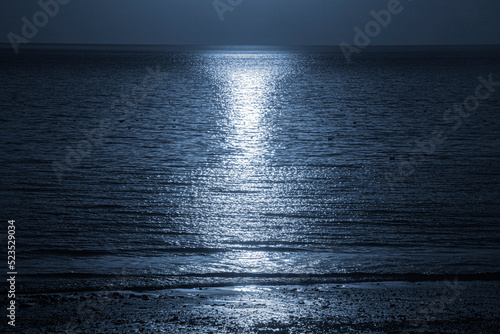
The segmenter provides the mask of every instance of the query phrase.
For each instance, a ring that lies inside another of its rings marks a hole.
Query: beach
[[[210,287],[153,291],[121,291],[77,292],[25,295],[19,297],[19,308],[16,331],[26,333],[260,333],[497,333],[500,322],[499,310],[500,282],[468,281],[441,282],[375,282],[367,283],[303,285]]]

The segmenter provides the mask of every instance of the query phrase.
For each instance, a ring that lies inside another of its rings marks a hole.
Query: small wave
[[[192,273],[184,274],[175,276],[196,277],[209,277],[218,278],[233,277],[237,278],[241,277],[264,278],[318,278],[333,279],[330,283],[339,283],[345,281],[363,282],[368,281],[406,281],[411,282],[452,280],[456,279],[466,281],[485,280],[483,281],[500,280],[500,272],[482,273],[475,273],[453,274],[444,273],[436,274],[412,273],[368,273],[364,272],[346,273],[328,273],[322,274],[300,273],[244,273],[223,272],[219,273],[202,273],[204,274]]]
[[[186,288],[234,286],[255,285],[277,286],[288,285],[341,284],[346,284],[370,282],[408,282],[485,281],[500,281],[500,272],[453,274],[448,273],[436,274],[410,273],[367,273],[363,272],[349,273],[310,274],[306,273],[242,273],[229,272],[225,273],[191,273],[180,275],[146,275],[75,273],[64,273],[33,275],[35,274],[22,275],[27,279],[20,288],[20,293],[47,293],[70,292],[109,291],[149,291]]]

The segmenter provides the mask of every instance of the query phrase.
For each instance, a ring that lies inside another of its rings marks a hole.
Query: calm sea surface
[[[481,76],[500,82],[500,54],[393,53],[363,54],[348,65],[342,55],[313,49],[242,48],[182,49],[164,53],[48,52],[0,53],[1,218],[5,221],[2,241],[6,246],[7,219],[16,219],[17,276],[24,289],[75,289],[151,287],[155,288],[204,284],[323,282],[344,282],[384,278],[396,280],[437,278],[445,274],[471,274],[480,278],[500,271],[500,86],[473,111],[446,111],[475,93]]]

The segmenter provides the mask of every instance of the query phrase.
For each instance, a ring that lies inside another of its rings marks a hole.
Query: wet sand
[[[16,332],[29,333],[283,333],[497,333],[500,326],[500,282],[442,282],[391,282],[344,284],[326,284],[303,286],[247,286],[180,289],[141,292],[117,291],[19,295]]]

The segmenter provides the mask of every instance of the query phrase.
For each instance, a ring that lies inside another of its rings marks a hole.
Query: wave
[[[419,273],[374,273],[364,272],[342,273],[313,274],[305,273],[252,273],[220,272],[218,273],[190,273],[179,275],[148,275],[73,273],[27,274],[22,276],[26,278],[20,289],[20,293],[47,293],[70,292],[105,291],[148,291],[187,288],[256,285],[266,285],[270,286],[289,285],[338,284],[346,284],[370,282],[444,282],[449,281],[453,282],[482,281],[500,281],[500,272],[464,273],[460,274],[444,273],[429,274]]]
[[[263,246],[259,247],[233,247],[221,248],[199,247],[166,247],[162,248],[158,247],[144,248],[145,247],[137,248],[103,249],[83,250],[62,248],[60,249],[56,248],[48,249],[50,248],[27,250],[23,254],[34,254],[38,255],[43,254],[59,255],[78,256],[93,256],[116,255],[124,256],[128,255],[139,256],[154,256],[155,254],[170,253],[178,253],[186,255],[193,254],[203,254],[220,253],[236,251],[277,252],[313,252],[313,249],[272,246]]]

